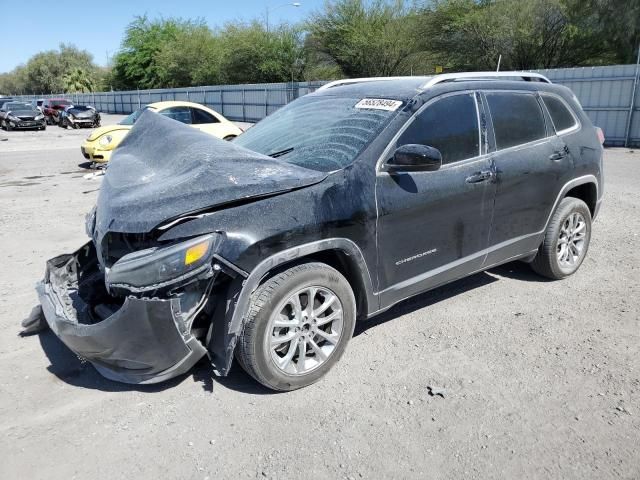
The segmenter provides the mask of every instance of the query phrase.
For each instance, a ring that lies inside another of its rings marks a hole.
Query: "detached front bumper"
[[[75,353],[91,362],[100,374],[112,380],[134,384],[157,383],[179,375],[189,370],[207,351],[190,331],[190,313],[183,311],[180,298],[167,299],[127,297],[118,305],[118,299],[109,296],[104,286],[104,276],[98,268],[95,251],[91,243],[74,253],[56,257],[48,261],[44,280],[36,286],[47,323],[55,334]]]

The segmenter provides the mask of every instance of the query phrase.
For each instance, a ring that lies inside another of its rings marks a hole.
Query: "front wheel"
[[[349,283],[338,271],[323,263],[305,263],[291,268],[271,278],[258,288],[252,298],[247,319],[237,346],[236,355],[242,367],[260,383],[271,389],[279,391],[289,391],[310,385],[324,376],[341,357],[353,333],[356,315],[355,297]]]
[[[591,214],[589,208],[581,199],[566,197],[560,203],[553,215],[547,227],[544,240],[531,264],[535,272],[541,275],[555,280],[564,278],[576,272],[585,258],[589,245],[591,233]]]

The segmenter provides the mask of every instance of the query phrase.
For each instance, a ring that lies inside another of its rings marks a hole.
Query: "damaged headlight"
[[[140,289],[160,288],[176,280],[191,277],[209,268],[213,250],[215,235],[204,235],[184,242],[161,248],[154,248],[138,251],[124,256],[106,271],[106,282],[108,286],[115,286],[132,287]]]
[[[111,135],[105,135],[100,138],[99,143],[102,146],[106,146],[110,144],[112,142],[113,138]]]

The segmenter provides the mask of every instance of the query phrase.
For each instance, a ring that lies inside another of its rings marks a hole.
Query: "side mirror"
[[[394,172],[399,172],[404,171],[408,172],[417,171],[436,171],[442,166],[442,156],[439,150],[433,147],[417,144],[405,144],[396,149],[393,156],[386,164],[387,171]]]

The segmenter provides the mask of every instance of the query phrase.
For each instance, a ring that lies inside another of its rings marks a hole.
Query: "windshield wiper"
[[[294,147],[290,147],[290,148],[272,153],[267,155],[273,158],[277,158],[285,155],[293,151],[294,149]]]

